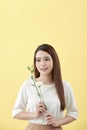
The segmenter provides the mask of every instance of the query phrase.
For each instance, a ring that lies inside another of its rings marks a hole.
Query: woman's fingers
[[[46,114],[46,118],[47,124],[53,124],[55,121],[55,117],[51,115],[48,114],[47,116]]]
[[[60,126],[60,123],[59,122],[53,115],[47,114],[46,116],[46,120],[48,125],[53,125],[51,126],[56,127]]]
[[[45,112],[45,109],[42,107],[37,107],[37,110],[43,112]]]
[[[45,107],[44,103],[40,101],[37,105],[37,107],[41,107],[45,108]]]
[[[48,121],[53,119],[55,118],[51,115],[46,115],[46,120]]]
[[[37,110],[43,112],[45,112],[45,107],[44,103],[40,101],[36,106]]]
[[[41,101],[37,104],[40,106],[45,107],[44,103]]]

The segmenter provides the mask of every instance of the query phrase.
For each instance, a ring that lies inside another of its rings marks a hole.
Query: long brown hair
[[[37,69],[36,66],[36,53],[41,50],[46,52],[52,57],[53,61],[53,65],[52,76],[54,77],[52,77],[54,81],[57,92],[60,102],[61,106],[60,104],[60,110],[64,110],[65,108],[65,103],[64,90],[62,80],[61,71],[60,64],[59,60],[58,55],[55,50],[51,45],[47,44],[41,44],[43,45],[39,45],[36,50],[34,56],[34,70],[35,78],[39,77],[40,75],[40,74]]]

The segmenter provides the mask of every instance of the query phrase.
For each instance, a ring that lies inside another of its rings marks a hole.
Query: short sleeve
[[[64,84],[65,97],[66,109],[66,115],[70,116],[76,119],[77,119],[78,115],[78,110],[77,109],[75,100],[73,91],[70,84],[69,83],[65,81]]]
[[[25,110],[26,109],[27,99],[27,81],[25,81],[21,86],[18,94],[13,108],[12,111],[12,115],[13,117],[20,112]]]

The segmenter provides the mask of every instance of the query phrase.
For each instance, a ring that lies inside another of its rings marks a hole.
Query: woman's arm
[[[76,119],[70,116],[66,116],[61,119],[58,120],[53,116],[49,114],[47,114],[46,117],[47,124],[49,124],[50,126],[50,124],[55,127],[59,127],[59,126],[67,124],[75,120]]]
[[[13,118],[17,119],[26,120],[36,119],[42,116],[46,110],[45,111],[45,106],[43,102],[40,101],[37,105],[36,107],[36,111],[34,112],[28,112],[24,111],[20,112],[13,117]]]
[[[31,113],[24,111],[21,112],[17,114],[12,118],[16,119],[27,120],[31,119],[30,120],[35,118],[35,113]]]
[[[75,120],[76,120],[76,119],[70,116],[65,116],[65,117],[61,119],[58,121],[60,125],[64,125],[69,123]]]

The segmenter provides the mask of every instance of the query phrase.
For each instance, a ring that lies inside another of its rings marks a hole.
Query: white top
[[[30,79],[29,79],[25,81],[22,85],[19,92],[14,106],[13,109],[12,113],[13,117],[20,112],[25,110],[31,112],[35,112],[36,108],[36,103],[37,105],[40,100],[39,95],[38,97],[37,92],[35,86],[32,85],[33,81]],[[54,84],[50,85],[45,85],[41,82],[37,82],[35,83],[41,85],[41,90],[43,97],[44,103],[46,104],[48,113],[54,115],[57,119],[61,119],[64,115],[64,111],[60,111],[60,103],[59,99],[57,95],[56,89]],[[63,81],[64,91],[65,95],[66,111],[66,115],[68,115],[76,119],[77,119],[78,112],[76,106],[75,100],[74,99],[74,95],[71,87],[69,83],[65,81]],[[29,120],[29,122],[41,124],[46,124],[45,117],[44,115],[43,117],[41,117],[37,119],[35,119]]]

